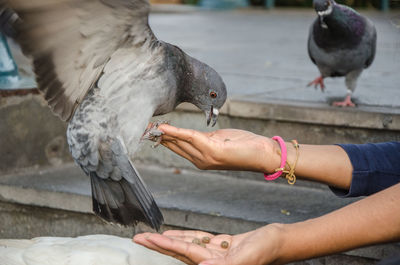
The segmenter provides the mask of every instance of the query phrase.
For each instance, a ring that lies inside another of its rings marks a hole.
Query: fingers
[[[198,265],[213,265],[228,264],[227,262],[226,264],[225,258],[221,258],[217,259],[211,259],[203,261]]]
[[[207,138],[205,134],[201,132],[195,130],[179,128],[166,124],[163,124],[157,128],[165,133],[165,139],[169,139],[166,137],[170,136],[177,139],[190,143],[194,143],[193,144],[197,143],[201,140],[206,140]]]
[[[215,149],[215,138],[212,142],[211,137],[218,131],[207,133],[201,132],[194,130],[178,128],[168,125],[162,126],[160,125],[159,129],[164,132],[161,143],[173,143],[181,148],[180,149],[195,158],[197,158],[201,161],[203,158],[203,154],[213,152]]]
[[[163,233],[163,235],[168,236],[178,236],[176,237],[183,236],[189,236],[201,238],[201,237],[205,237],[207,236],[211,238],[215,236],[213,234],[201,231],[189,230],[168,230]]]
[[[212,156],[206,154],[214,151],[207,151],[210,150],[207,146],[200,147],[201,145],[196,146],[190,143],[183,141],[179,140],[165,141],[163,136],[163,141],[160,143],[169,149],[174,152],[193,163],[195,166],[201,169],[214,169],[213,164],[215,161],[211,158]]]
[[[150,237],[151,233],[142,233],[144,234],[139,234],[134,236],[133,241],[138,244],[142,245],[150,249],[152,249],[167,255],[173,254],[172,252],[168,252],[154,244],[150,241],[146,240]]]
[[[152,234],[146,239],[158,247],[169,252],[173,252],[181,256],[186,257],[197,264],[202,260],[212,258],[211,251],[199,245],[172,238],[162,235],[156,234]]]
[[[185,151],[181,146],[181,145],[171,142],[162,142],[162,145],[166,147],[177,154],[188,160],[193,163],[195,163],[195,160],[194,156],[199,154],[199,152],[193,148],[188,147],[187,146]],[[189,152],[188,150],[189,148]]]
[[[163,235],[170,237],[170,238],[183,241],[187,243],[193,243],[198,244],[194,242],[195,240],[204,247],[215,250],[220,251],[226,250],[231,244],[232,236],[224,234],[216,236],[212,234],[206,232],[198,231],[189,231],[171,230],[163,233]]]
[[[197,263],[195,263],[189,259],[172,251],[168,251],[160,247],[148,240],[146,240],[150,237],[151,233],[142,233],[144,234],[139,234],[134,236],[133,241],[136,243],[141,245],[145,247],[166,255],[170,256],[183,262],[190,265],[194,265]]]
[[[163,233],[163,235],[149,233],[139,234],[134,237],[134,241],[147,247],[180,260],[188,264],[219,264],[214,262],[223,262],[220,264],[225,264],[223,259],[230,250],[221,245],[225,243],[230,246],[232,242],[232,236],[228,235],[221,235],[215,236],[209,233],[200,231],[191,231],[171,230]]]
[[[180,149],[184,152],[192,157],[200,158],[202,155],[201,150],[200,150],[195,146],[194,146],[191,144],[184,141],[179,141],[179,140],[177,141],[173,141],[167,142],[169,141],[164,141],[160,142],[165,146],[168,147],[168,145],[173,146],[175,146]],[[172,148],[171,150],[173,151]]]

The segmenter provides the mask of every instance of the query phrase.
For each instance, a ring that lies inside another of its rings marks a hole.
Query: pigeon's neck
[[[337,34],[353,36],[357,38],[362,36],[364,32],[365,26],[365,19],[359,14],[354,10],[346,6],[336,4],[333,11],[331,15],[325,18],[326,23],[331,30]]]
[[[206,74],[209,70],[209,66],[190,56],[185,54],[187,65],[187,70],[184,76],[181,89],[178,91],[180,92],[179,96],[181,102],[188,102],[193,104],[200,108],[202,107],[198,105],[199,97],[201,93],[207,85],[207,78]]]
[[[324,17],[322,19],[318,18],[314,25],[314,37],[316,42],[319,47],[327,49],[332,48],[339,48],[350,49],[356,47],[360,42],[365,30],[365,19],[354,10],[345,6],[336,4],[331,14]]]
[[[202,78],[202,73],[204,73],[204,69],[205,65],[199,61],[183,52],[179,47],[166,43],[167,47],[167,53],[168,69],[173,72],[173,73],[176,78],[176,105],[185,102],[194,103],[194,97],[199,89]]]

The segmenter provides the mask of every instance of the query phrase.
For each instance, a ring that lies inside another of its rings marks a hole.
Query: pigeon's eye
[[[216,98],[217,97],[217,93],[213,91],[211,92],[210,93],[210,97],[212,98]]]

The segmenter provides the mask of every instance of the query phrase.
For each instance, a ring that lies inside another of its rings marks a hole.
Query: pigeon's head
[[[319,17],[322,17],[330,15],[332,13],[334,5],[336,4],[334,0],[314,0],[313,3],[314,8],[317,13]]]
[[[184,100],[193,104],[206,113],[207,124],[213,126],[216,124],[220,109],[226,101],[227,95],[226,87],[221,77],[213,68],[193,58],[188,56],[191,70],[191,79],[184,91]]]

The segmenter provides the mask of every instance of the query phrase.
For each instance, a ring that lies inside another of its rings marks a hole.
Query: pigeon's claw
[[[347,95],[345,99],[342,101],[333,102],[332,105],[332,106],[341,107],[355,107],[355,105],[352,101],[351,99],[351,95]]]
[[[168,124],[168,122],[164,121],[156,121],[158,122],[150,123],[149,124],[144,133],[141,139],[144,140],[149,140],[155,142],[155,144],[151,147],[155,148],[159,146],[161,142],[162,138],[161,136],[164,134],[162,131],[158,130],[159,125],[164,124]]]
[[[209,126],[211,124],[212,127],[214,127],[218,119],[219,114],[219,110],[216,108],[212,106],[211,105],[211,109],[206,111],[205,112],[207,120],[207,126]]]
[[[321,76],[317,78],[316,79],[309,83],[308,84],[307,86],[310,87],[308,86],[314,85],[315,89],[317,89],[319,84],[320,87],[322,92],[324,92],[325,88],[325,86],[323,80],[324,78]]]

